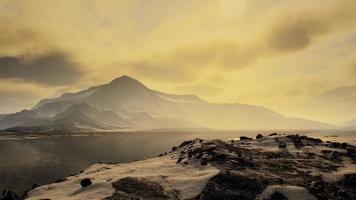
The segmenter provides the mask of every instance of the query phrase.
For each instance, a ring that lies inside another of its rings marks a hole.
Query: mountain
[[[354,120],[351,120],[343,124],[343,128],[349,130],[356,130],[356,119],[352,119]]]
[[[168,94],[151,89],[147,87],[140,82],[127,76],[122,76],[110,82],[110,83],[97,86],[75,93],[66,93],[57,98],[47,99],[42,100],[30,110],[26,110],[16,113],[4,116],[0,121],[0,129],[25,130],[23,129],[37,127],[41,130],[73,130],[77,131],[88,130],[112,130],[129,129],[133,130],[156,129],[196,128],[200,127],[216,129],[321,129],[334,128],[334,126],[316,121],[297,118],[290,118],[263,107],[234,103],[236,104],[223,104],[209,103],[194,95],[180,95]]]

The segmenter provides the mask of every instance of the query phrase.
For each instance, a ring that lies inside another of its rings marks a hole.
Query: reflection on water
[[[241,135],[255,136],[259,132],[255,131],[246,132],[230,131],[232,132],[204,133],[118,133],[117,135],[109,136],[72,137],[46,138],[27,140],[0,140],[0,189],[10,189],[20,193],[30,188],[34,183],[39,184],[45,184],[78,172],[86,168],[92,164],[100,162],[112,162],[116,163],[134,161],[157,156],[159,154],[170,150],[172,146],[180,144],[182,141],[199,137],[205,139],[226,139],[238,137]]]

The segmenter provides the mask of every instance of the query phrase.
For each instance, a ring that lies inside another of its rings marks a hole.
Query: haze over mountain
[[[206,102],[197,96],[191,95],[180,95],[168,94],[150,89],[138,81],[127,76],[123,76],[114,80],[107,84],[97,86],[75,93],[66,93],[57,98],[42,100],[30,110],[26,110],[16,113],[0,116],[0,129],[6,129],[10,131],[86,131],[103,130],[107,131],[122,130],[170,129],[199,128],[224,129],[322,129],[335,128],[334,126],[324,123],[305,119],[288,117],[263,107],[241,104],[237,103],[233,104],[218,104]]]

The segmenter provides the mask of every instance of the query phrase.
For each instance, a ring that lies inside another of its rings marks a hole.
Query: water
[[[170,150],[172,146],[178,145],[183,141],[196,138],[211,139],[227,139],[237,137],[241,135],[253,136],[261,132],[254,131],[246,132],[232,132],[176,133],[120,133],[109,136],[67,136],[55,138],[24,139],[16,140],[0,140],[0,189],[10,189],[20,194],[31,188],[32,184],[45,184],[53,182],[58,179],[77,173],[95,163],[102,162],[108,163],[109,162],[118,163],[151,158]]]

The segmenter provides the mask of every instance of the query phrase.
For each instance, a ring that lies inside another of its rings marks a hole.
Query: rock
[[[263,135],[262,134],[258,134],[256,137],[256,139],[264,138],[263,137]]]
[[[3,190],[0,194],[0,200],[20,200],[20,198],[17,194],[10,190]]]
[[[283,194],[276,191],[271,195],[271,196],[269,200],[288,200],[288,198],[286,198]]]
[[[90,178],[84,178],[86,179],[81,180],[80,184],[82,188],[88,187],[88,186],[92,185],[92,182]]]
[[[177,150],[177,146],[173,146],[172,148],[172,152],[176,151]]]
[[[322,150],[321,153],[325,154],[329,154],[332,153],[332,150]]]
[[[251,140],[253,139],[245,136],[241,136],[240,139],[241,141],[246,140]]]
[[[228,172],[222,172],[217,175],[210,180],[204,188],[198,199],[201,200],[232,200],[237,199],[250,200],[254,200],[257,196],[259,194],[266,188],[268,184],[266,181],[255,178],[233,173],[226,171]]]
[[[277,133],[273,133],[268,136],[277,136]]]
[[[279,141],[278,147],[281,148],[286,148],[287,146],[287,144],[285,142],[281,141],[280,143]]]
[[[333,148],[339,148],[341,144],[338,142],[331,142],[329,145]]]
[[[175,189],[167,191],[160,183],[151,181],[141,178],[130,177],[126,177],[126,178],[121,179],[111,184],[116,191],[116,194],[125,194],[130,196],[131,198],[129,199],[143,199],[168,200],[176,200],[180,199],[180,195],[179,191],[175,190]],[[113,198],[105,198],[108,199],[115,199]],[[116,198],[119,199],[123,199],[121,198]]]
[[[346,143],[341,143],[340,147],[344,149],[346,149],[348,146],[348,144]]]
[[[189,141],[185,141],[180,144],[178,148],[180,148],[188,145],[193,143],[193,141],[191,140],[187,140]]]
[[[35,183],[33,185],[32,183],[31,189],[34,189],[40,186],[41,185],[39,185]]]
[[[60,178],[56,180],[55,183],[58,183],[63,182],[67,180],[67,178]]]
[[[345,187],[349,187],[352,188],[352,187],[356,188],[356,173],[352,173],[354,174],[345,174],[343,179],[342,182]]]

